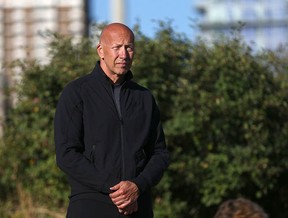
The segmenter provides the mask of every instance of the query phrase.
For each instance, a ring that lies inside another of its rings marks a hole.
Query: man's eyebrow
[[[125,46],[134,46],[134,43],[120,44],[122,43],[116,43],[111,45],[113,46],[111,47]]]

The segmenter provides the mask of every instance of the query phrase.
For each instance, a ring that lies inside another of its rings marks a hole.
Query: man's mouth
[[[123,63],[117,63],[117,65],[119,65],[123,67],[127,66],[129,64],[125,62]]]

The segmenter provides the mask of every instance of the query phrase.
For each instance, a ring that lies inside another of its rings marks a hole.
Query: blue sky
[[[139,23],[142,31],[146,36],[153,37],[158,25],[157,21],[168,21],[168,20],[172,22],[172,26],[177,33],[184,33],[191,39],[195,38],[196,30],[194,21],[197,17],[195,10],[193,6],[196,0],[126,0],[126,12],[127,14],[125,23],[132,28],[134,24]],[[111,9],[110,11],[111,0],[90,0],[92,4],[90,5],[90,9],[93,13],[92,18],[98,22],[111,22]]]

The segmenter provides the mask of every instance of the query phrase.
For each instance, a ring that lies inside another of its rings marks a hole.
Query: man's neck
[[[100,67],[101,67],[103,71],[113,84],[121,84],[125,79],[125,74],[121,75],[115,74],[117,73],[107,72],[108,70],[106,67],[101,64],[101,61],[100,63]]]

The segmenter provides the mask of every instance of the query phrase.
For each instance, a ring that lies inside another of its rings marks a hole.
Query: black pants
[[[89,199],[78,199],[80,200],[70,201],[68,209],[66,218],[131,218],[153,218],[153,214],[152,209],[153,208],[144,206],[144,208],[139,207],[137,212],[128,216],[125,216],[119,213],[117,207],[114,205],[95,200]]]

